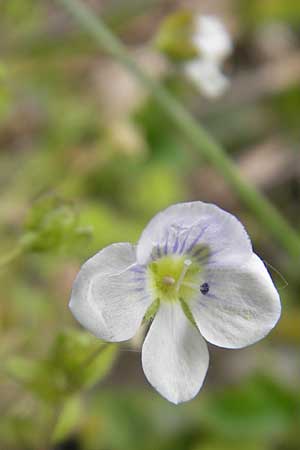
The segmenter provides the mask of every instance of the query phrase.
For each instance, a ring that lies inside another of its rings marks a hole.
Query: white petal
[[[232,50],[232,42],[231,37],[224,25],[217,17],[208,15],[196,17],[196,28],[194,38],[194,43],[203,57],[208,58],[219,63],[231,54]]]
[[[207,282],[209,286],[209,292],[204,295],[200,294],[198,299],[193,300],[189,305],[195,320],[201,333],[207,341],[218,346],[230,348],[240,348],[252,344],[266,336],[280,319],[281,308],[279,295],[263,263],[257,255],[253,254],[250,260],[244,265],[240,267],[228,268],[212,271],[207,274]]]
[[[186,253],[193,252],[196,245],[204,245],[209,247],[211,257],[208,263],[218,265],[239,264],[251,257],[252,253],[251,243],[247,234],[241,223],[232,215],[214,205],[198,201],[196,202],[184,203],[173,205],[156,215],[149,223],[144,230],[139,241],[137,249],[137,259],[140,264],[146,264],[157,251],[158,248],[160,253]]]
[[[135,334],[151,301],[149,295],[145,290],[144,269],[136,264],[136,255],[135,248],[129,243],[119,243],[108,246],[87,261],[82,267],[74,282],[69,306],[76,319],[93,334],[102,339],[109,341],[121,341],[129,339]]]
[[[176,303],[162,303],[159,310],[156,315],[144,342],[142,350],[142,361],[144,373],[151,384],[163,397],[176,404],[182,402],[192,399],[199,391],[203,383],[207,371],[209,359],[207,345],[196,328],[191,324],[182,311],[180,304]]]
[[[184,70],[187,76],[203,94],[207,96],[207,97],[216,98],[224,93],[229,86],[229,81],[221,71],[218,65],[214,61],[207,59],[200,59],[185,63]]]

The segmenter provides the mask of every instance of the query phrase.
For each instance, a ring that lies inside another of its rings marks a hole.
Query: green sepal
[[[158,298],[155,300],[154,300],[147,310],[144,316],[143,321],[142,323],[145,324],[151,321],[155,316],[159,308],[160,304],[160,299]]]
[[[180,298],[180,303],[183,311],[185,315],[192,325],[196,327],[198,330],[198,328],[195,321],[191,311],[188,305],[184,300],[185,299]]]
[[[192,11],[186,10],[182,10],[168,16],[162,23],[159,30],[156,35],[154,42],[155,47],[171,59],[175,61],[185,61],[198,57],[198,48],[193,44],[194,22],[194,16]]]

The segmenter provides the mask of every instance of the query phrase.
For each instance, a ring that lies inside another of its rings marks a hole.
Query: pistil
[[[154,298],[158,298],[162,301],[178,301],[181,299],[188,301],[190,297],[194,295],[195,287],[199,291],[201,266],[195,261],[187,257],[185,258],[178,255],[169,255],[152,262],[149,266],[148,271],[150,277],[151,287],[154,292],[153,294]]]
[[[164,276],[162,279],[162,283],[167,286],[173,286],[175,283],[175,279],[173,277],[169,276]]]

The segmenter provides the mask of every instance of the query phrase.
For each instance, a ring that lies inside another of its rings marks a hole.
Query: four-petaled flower
[[[279,296],[263,263],[253,251],[249,238],[243,226],[235,217],[216,206],[198,201],[173,205],[156,215],[144,229],[137,246],[126,243],[117,243],[104,248],[83,265],[74,283],[70,306],[75,318],[94,335],[107,341],[124,341],[133,337],[145,317],[154,317],[142,348],[142,364],[145,375],[154,388],[163,396],[175,404],[192,399],[201,387],[207,371],[209,358],[206,340],[215,345],[228,348],[241,348],[262,339],[274,326],[280,317],[281,308]]]

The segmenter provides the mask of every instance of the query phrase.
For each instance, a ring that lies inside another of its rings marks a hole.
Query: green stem
[[[132,58],[126,48],[121,42],[110,30],[100,18],[95,16],[80,0],[57,0],[62,4],[85,30],[92,36],[102,49],[112,56],[128,69],[144,87],[148,89],[175,124],[186,136],[194,146],[209,163],[214,166],[235,191],[243,202],[255,215],[260,222],[286,250],[292,257],[299,258],[300,254],[300,237],[273,205],[246,180],[240,173],[237,167],[228,156],[225,151],[207,132],[185,108],[158,82],[146,74]]]

